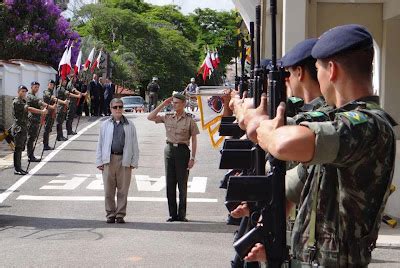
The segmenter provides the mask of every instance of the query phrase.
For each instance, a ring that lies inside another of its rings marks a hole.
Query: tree
[[[60,15],[61,11],[58,7],[50,1],[42,0],[32,0],[28,1],[20,0],[6,0],[0,9],[1,14],[0,18],[3,32],[2,41],[3,48],[0,51],[0,58],[5,59],[17,58],[37,61],[49,64],[57,68],[60,59],[65,48],[66,43],[70,40],[75,42],[75,46],[72,54],[72,61],[76,60],[78,49],[80,42],[80,36],[70,28],[68,21]]]

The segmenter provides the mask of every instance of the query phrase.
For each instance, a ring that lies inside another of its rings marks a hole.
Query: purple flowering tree
[[[0,45],[0,59],[23,59],[37,61],[50,64],[57,69],[66,44],[69,40],[74,41],[74,47],[72,53],[72,64],[75,63],[79,50],[81,39],[78,33],[72,30],[69,23],[61,14],[60,8],[51,0],[5,0],[2,9],[0,19],[0,25],[4,25],[1,38],[3,44]]]

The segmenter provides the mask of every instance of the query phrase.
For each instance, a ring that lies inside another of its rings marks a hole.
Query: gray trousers
[[[105,165],[104,164],[104,169],[102,174],[105,194],[105,203],[106,217],[125,217],[126,213],[127,201],[132,171],[130,167],[122,167],[122,155],[114,155],[112,154],[110,158],[110,163]],[[115,203],[115,194],[117,191],[117,203]]]

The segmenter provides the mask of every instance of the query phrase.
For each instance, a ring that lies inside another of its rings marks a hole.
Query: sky
[[[182,13],[187,14],[193,11],[194,9],[199,8],[209,8],[217,10],[229,10],[234,9],[234,6],[231,0],[144,0],[144,2],[145,2],[157,5],[162,5],[173,4],[181,6],[182,10],[181,8]]]

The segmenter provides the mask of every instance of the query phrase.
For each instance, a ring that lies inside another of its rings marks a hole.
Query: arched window
[[[373,41],[374,54],[373,67],[373,89],[374,95],[378,95],[379,97],[380,91],[380,60],[381,62],[380,55],[380,49],[378,45],[374,39]]]

